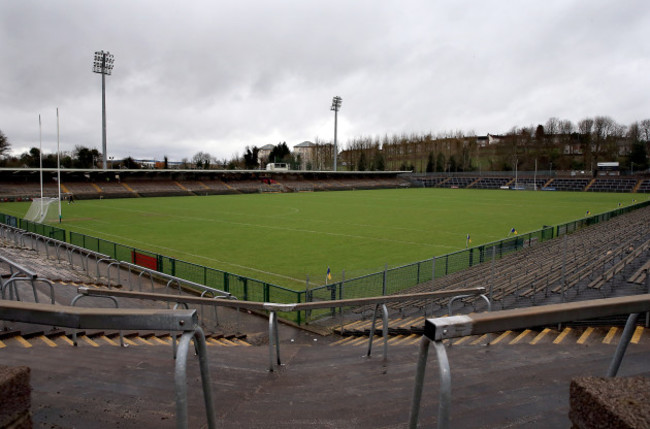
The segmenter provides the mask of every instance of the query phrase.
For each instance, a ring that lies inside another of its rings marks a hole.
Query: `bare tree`
[[[647,142],[650,142],[650,119],[646,119],[641,121],[640,122],[640,134],[642,139]]]
[[[560,121],[557,117],[552,117],[547,120],[547,121],[544,127],[544,130],[545,134],[552,135],[558,134],[560,129]]]
[[[210,162],[212,158],[210,154],[200,151],[195,154],[192,158],[192,164],[198,169],[209,169],[210,166]]]
[[[6,155],[10,148],[10,144],[7,138],[4,133],[0,130],[0,157],[4,157]]]

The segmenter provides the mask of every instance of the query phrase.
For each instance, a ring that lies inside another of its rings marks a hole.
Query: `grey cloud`
[[[0,127],[16,148],[34,146],[38,113],[43,114],[50,146],[56,106],[62,109],[62,140],[69,151],[77,144],[101,147],[101,77],[91,72],[93,51],[109,50],[116,56],[114,75],[107,77],[109,155],[181,159],[201,150],[223,159],[247,146],[286,141],[290,145],[316,137],[331,139],[333,120],[329,107],[333,95],[343,96],[339,133],[341,142],[356,136],[452,130],[501,133],[516,125],[543,123],[552,115],[577,121],[585,116],[607,114],[622,123],[648,117],[648,71],[649,9],[644,1],[630,0],[613,3],[605,1],[485,2],[300,1],[186,2],[158,1],[44,1],[0,2]]]

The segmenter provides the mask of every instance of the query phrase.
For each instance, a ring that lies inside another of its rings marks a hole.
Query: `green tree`
[[[639,141],[635,141],[632,145],[631,151],[629,155],[629,159],[630,167],[638,171],[645,170],[648,166],[648,160],[646,146],[645,142]]]
[[[357,167],[357,171],[365,171],[367,168],[367,162],[365,152],[361,152],[359,157]]]
[[[246,169],[256,169],[259,167],[258,154],[259,150],[255,145],[252,149],[247,146],[244,155],[244,163]]]
[[[269,155],[269,162],[278,163],[283,163],[281,162],[290,163],[291,161],[291,153],[285,141],[275,146],[271,151]]]
[[[452,172],[456,172],[458,169],[458,165],[454,155],[451,155],[449,159],[449,171]]]
[[[434,172],[436,166],[435,165],[434,156],[433,152],[429,152],[428,159],[427,163],[426,170],[427,173],[432,172]]]
[[[128,169],[137,169],[139,168],[138,164],[134,161],[132,157],[129,156],[122,161],[122,164],[123,168]]]
[[[94,168],[96,161],[100,159],[100,155],[97,149],[92,149],[82,146],[76,146],[73,152],[73,166],[76,168]]]
[[[373,162],[373,166],[375,171],[384,171],[385,169],[385,161],[384,156],[380,151],[376,151],[374,159]]]
[[[436,159],[436,166],[434,171],[440,172],[444,172],[445,170],[446,161],[445,156],[442,152],[439,152]]]

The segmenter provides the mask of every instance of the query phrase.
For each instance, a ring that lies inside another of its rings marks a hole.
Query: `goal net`
[[[58,198],[43,197],[45,198],[34,198],[30,207],[24,217],[24,219],[32,222],[41,223],[47,220],[54,220],[58,219],[58,212],[57,207]]]

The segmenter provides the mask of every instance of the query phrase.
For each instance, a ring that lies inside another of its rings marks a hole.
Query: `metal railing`
[[[0,276],[0,297],[4,300],[8,289],[9,293],[9,299],[21,301],[18,285],[21,282],[30,283],[34,297],[34,302],[39,303],[39,298],[36,283],[44,283],[49,287],[50,297],[50,303],[55,304],[55,294],[53,284],[49,279],[39,278],[37,274],[31,270],[3,256],[0,256],[0,265],[6,265],[9,270],[9,276],[5,279]]]
[[[38,324],[80,329],[150,330],[177,331],[183,332],[178,345],[178,355],[176,360],[174,382],[175,380],[177,428],[188,428],[187,391],[187,360],[190,341],[193,340],[198,354],[208,426],[213,429],[216,425],[216,418],[214,410],[207,357],[205,336],[199,325],[196,310],[91,309],[65,306],[7,301],[1,301],[0,312],[2,319],[14,322]]]
[[[420,300],[448,298],[463,296],[479,296],[488,301],[488,308],[490,303],[485,294],[485,287],[472,288],[411,294],[371,297],[333,301],[291,304],[243,301],[236,301],[224,299],[213,299],[198,297],[181,296],[165,294],[79,287],[78,290],[79,296],[88,296],[155,300],[166,302],[174,302],[178,304],[197,304],[217,307],[221,306],[269,313],[269,371],[274,371],[274,349],[276,365],[281,366],[277,312],[287,313],[335,307],[351,307],[369,305],[375,305],[374,315],[369,337],[367,356],[371,356],[377,313],[381,307],[382,312],[384,348],[383,356],[386,361],[388,352],[388,314],[385,304],[392,302],[402,302],[412,300]]]
[[[438,429],[450,428],[451,391],[451,376],[448,358],[443,340],[460,337],[555,324],[579,320],[629,314],[625,328],[607,373],[609,377],[615,376],[633,332],[639,313],[650,311],[650,293],[637,296],[610,298],[526,308],[467,315],[427,319],[420,345],[413,396],[409,420],[409,428],[416,428],[418,420],[429,347],[430,343],[433,342],[439,366],[440,386],[438,410]]]

